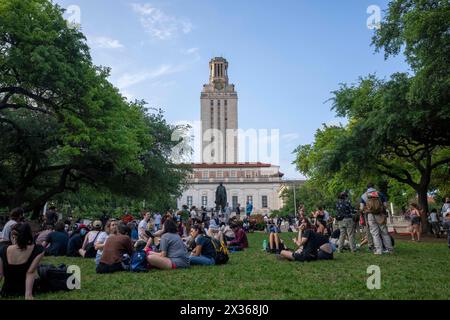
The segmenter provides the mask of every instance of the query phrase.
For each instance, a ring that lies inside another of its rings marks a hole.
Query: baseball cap
[[[97,220],[93,222],[93,227],[96,228],[101,228],[102,226],[102,222],[98,220]]]

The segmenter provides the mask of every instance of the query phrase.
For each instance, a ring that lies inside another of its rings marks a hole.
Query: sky
[[[66,10],[65,18],[80,24],[81,31],[86,35],[94,63],[111,68],[110,80],[128,99],[144,99],[150,107],[163,108],[167,120],[174,124],[185,123],[198,124],[200,117],[200,93],[209,76],[208,64],[211,58],[220,55],[229,61],[229,81],[235,85],[238,96],[239,127],[244,130],[253,129],[279,130],[279,155],[276,162],[285,178],[294,179],[303,178],[292,163],[295,158],[293,151],[298,145],[313,143],[315,131],[324,124],[345,123],[344,119],[337,119],[331,108],[331,92],[339,88],[340,83],[355,83],[359,77],[374,73],[384,79],[394,72],[409,71],[402,55],[385,60],[383,53],[376,53],[370,42],[375,31],[367,25],[374,13],[373,6],[380,8],[382,17],[389,1],[379,0],[227,0],[157,0],[153,1],[99,0],[56,0]]]

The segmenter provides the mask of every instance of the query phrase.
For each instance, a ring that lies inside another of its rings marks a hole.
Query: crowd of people
[[[292,239],[297,248],[289,250],[280,237],[281,227],[280,219],[267,219],[267,230],[270,239],[263,244],[268,252],[277,254],[278,258],[296,261],[329,260],[333,259],[333,253],[348,250],[355,253],[362,245],[368,244],[368,250],[376,255],[391,254],[394,250],[394,238],[389,234],[387,225],[388,213],[387,200],[384,194],[376,189],[373,183],[369,183],[365,192],[361,195],[359,208],[353,207],[346,192],[340,193],[336,202],[335,214],[333,218],[321,205],[307,217],[304,206],[298,208],[299,213],[295,223],[289,222],[288,230],[293,231],[292,229],[298,231],[298,237]],[[447,229],[448,245],[450,249],[450,198],[446,198],[441,211],[441,221],[435,208],[428,215],[431,231],[438,236]],[[423,213],[417,204],[411,203],[408,215],[410,222],[410,230],[412,241],[421,241],[421,222]],[[357,230],[362,233],[361,242],[357,245],[355,234]]]
[[[173,270],[198,265],[209,266],[228,262],[228,252],[242,251],[248,248],[249,215],[251,203],[247,203],[245,215],[242,219],[237,213],[233,216],[230,210],[211,211],[201,208],[183,206],[179,211],[168,210],[165,214],[144,212],[137,219],[127,212],[121,219],[110,218],[105,214],[98,220],[85,224],[80,221],[72,223],[71,219],[61,221],[54,206],[46,212],[40,232],[32,232],[30,225],[24,221],[24,209],[18,208],[11,211],[9,221],[4,225],[0,239],[0,280],[4,278],[1,296],[23,295],[28,299],[32,299],[35,288],[36,271],[44,256],[67,256],[95,260],[95,271],[100,274],[122,271],[144,272],[154,269]],[[387,230],[387,199],[371,182],[361,196],[359,208],[353,207],[346,192],[339,194],[333,216],[320,206],[308,216],[303,205],[298,208],[298,216],[287,218],[288,230],[298,232],[298,236],[291,240],[296,247],[290,250],[280,236],[283,219],[264,219],[269,237],[264,242],[264,248],[267,252],[276,254],[279,259],[304,262],[318,260],[332,260],[335,252],[355,252],[363,245],[367,244],[370,251],[377,255],[393,253],[394,241]],[[444,218],[443,228],[450,229],[450,199],[447,198],[439,216],[436,209],[431,211],[429,219],[433,232],[441,232],[440,216]],[[420,241],[422,212],[414,202],[410,207],[411,233],[412,239]],[[355,233],[361,226],[363,238],[360,244],[356,243]],[[447,242],[450,249],[450,234]]]
[[[203,210],[198,210],[194,207],[189,211],[186,205],[178,212],[168,211],[164,214],[144,212],[138,221],[128,212],[120,219],[100,219],[87,224],[59,220],[54,207],[50,208],[45,215],[41,230],[34,234],[29,224],[24,221],[24,211],[21,207],[10,211],[10,219],[3,229],[0,244],[0,279],[5,278],[1,292],[2,296],[25,295],[26,299],[31,299],[35,289],[36,270],[43,256],[69,256],[95,260],[96,272],[100,274],[122,271],[148,271],[152,269],[171,269],[188,268],[192,265],[212,265],[226,263],[228,259],[228,252],[242,251],[249,246],[246,233],[242,228],[242,221],[237,217],[225,217],[228,212],[208,214]]]

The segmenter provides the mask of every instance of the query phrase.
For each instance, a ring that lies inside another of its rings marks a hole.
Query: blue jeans
[[[189,260],[191,265],[214,265],[215,263],[215,259],[200,255],[201,256],[190,256]]]
[[[98,266],[100,262],[101,256],[102,255],[97,252],[95,260],[96,266]]]

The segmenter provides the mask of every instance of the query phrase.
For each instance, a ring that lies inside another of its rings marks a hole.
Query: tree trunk
[[[428,192],[427,188],[419,188],[421,189],[417,190],[418,195],[418,199],[419,205],[421,209],[421,220],[422,232],[427,232],[428,230],[428,221],[427,217],[428,209]]]

